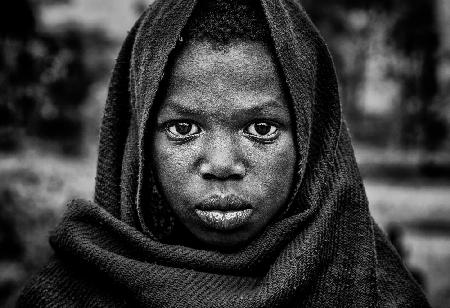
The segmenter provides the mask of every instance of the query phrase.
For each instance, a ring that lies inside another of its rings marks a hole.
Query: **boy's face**
[[[261,232],[287,202],[292,183],[296,160],[296,154],[290,112],[282,81],[268,47],[261,43],[251,42],[236,42],[221,50],[214,49],[209,42],[193,42],[183,49],[176,61],[170,76],[168,88],[158,114],[152,142],[154,167],[165,197],[179,219],[194,236],[205,244],[217,247],[236,247],[246,243]]]

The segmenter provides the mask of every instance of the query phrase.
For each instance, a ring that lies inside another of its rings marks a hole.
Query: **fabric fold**
[[[323,40],[297,0],[263,0],[253,1],[263,12],[269,27],[276,56],[281,66],[290,95],[294,114],[298,163],[296,167],[296,183],[288,209],[250,243],[238,251],[228,253],[194,248],[174,239],[166,241],[166,231],[176,227],[177,222],[158,190],[152,172],[148,141],[158,93],[172,52],[182,44],[180,36],[197,4],[195,0],[159,0],[152,4],[130,31],[117,60],[110,86],[101,131],[94,203],[77,199],[71,203],[62,222],[51,235],[50,241],[56,256],[43,272],[31,281],[18,302],[21,307],[85,306],[152,307],[429,307],[423,293],[404,268],[400,259],[371,218],[363,185],[356,163],[348,131],[342,117],[336,76],[331,56]]]

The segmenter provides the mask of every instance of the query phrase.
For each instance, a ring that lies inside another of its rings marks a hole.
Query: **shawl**
[[[283,214],[268,225],[260,235],[239,251],[223,252],[190,247],[181,243],[163,241],[161,234],[175,223],[172,219],[158,219],[171,216],[156,188],[148,156],[148,137],[153,105],[169,59],[196,4],[196,0],[158,0],[147,9],[129,33],[119,54],[111,81],[102,124],[94,201],[75,200],[70,203],[62,222],[51,235],[50,242],[55,254],[46,267],[27,284],[18,302],[19,307],[312,307],[429,307],[426,298],[370,215],[363,184],[355,160],[348,131],[342,117],[336,77],[332,60],[324,41],[297,0],[257,0],[268,23],[276,56],[282,69],[293,106],[297,152],[296,180],[289,206]]]

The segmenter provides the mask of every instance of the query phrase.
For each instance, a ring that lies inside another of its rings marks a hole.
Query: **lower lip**
[[[226,231],[235,229],[245,224],[249,220],[253,210],[251,209],[240,210],[232,211],[226,211],[212,210],[208,211],[204,210],[198,210],[198,208],[195,212],[202,221],[207,225],[215,229]]]

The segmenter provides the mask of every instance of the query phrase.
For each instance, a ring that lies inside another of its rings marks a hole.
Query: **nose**
[[[236,180],[243,179],[246,172],[246,168],[244,162],[243,154],[237,141],[229,135],[223,134],[220,135],[212,136],[208,142],[203,146],[204,152],[203,159],[200,165],[200,174],[204,179],[225,180]]]

